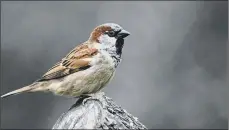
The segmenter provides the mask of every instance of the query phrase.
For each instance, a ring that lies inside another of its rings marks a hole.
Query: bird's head
[[[96,27],[92,32],[90,36],[89,40],[95,43],[95,42],[99,44],[101,50],[102,49],[107,49],[109,52],[109,49],[112,50],[116,49],[115,50],[118,55],[121,55],[123,46],[124,44],[124,38],[131,34],[130,33],[122,28],[120,25],[113,23],[106,23]]]

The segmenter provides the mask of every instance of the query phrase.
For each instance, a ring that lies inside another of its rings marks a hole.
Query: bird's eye
[[[108,36],[113,37],[114,37],[116,33],[114,33],[116,32],[112,30],[107,32]]]

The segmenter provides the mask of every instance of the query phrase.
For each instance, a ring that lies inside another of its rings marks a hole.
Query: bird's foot
[[[88,94],[84,94],[81,96],[85,97],[85,96],[87,97],[83,99],[82,104],[85,105],[86,101],[90,99],[95,100],[101,100],[101,98],[104,94],[104,92],[97,92],[99,93]]]

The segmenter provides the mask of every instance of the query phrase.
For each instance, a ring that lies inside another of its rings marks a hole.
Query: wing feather
[[[86,44],[81,44],[75,48],[60,61],[58,62],[43,75],[38,81],[42,81],[54,79],[60,78],[76,72],[84,70],[90,68],[90,61],[92,60],[92,56],[96,55],[98,51],[97,49],[93,48],[88,48],[90,47]]]

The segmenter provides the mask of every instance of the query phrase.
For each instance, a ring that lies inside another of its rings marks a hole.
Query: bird
[[[131,34],[122,28],[121,26],[115,23],[104,23],[94,28],[90,34],[89,38],[84,42],[78,45],[63,58],[52,67],[41,77],[30,84],[26,86],[7,93],[0,97],[3,98],[23,93],[40,92],[50,92],[54,94],[54,95],[70,97],[78,97],[84,95],[89,95],[89,96],[101,91],[111,80],[114,76],[116,70],[122,59],[122,52],[124,44],[124,39]]]

